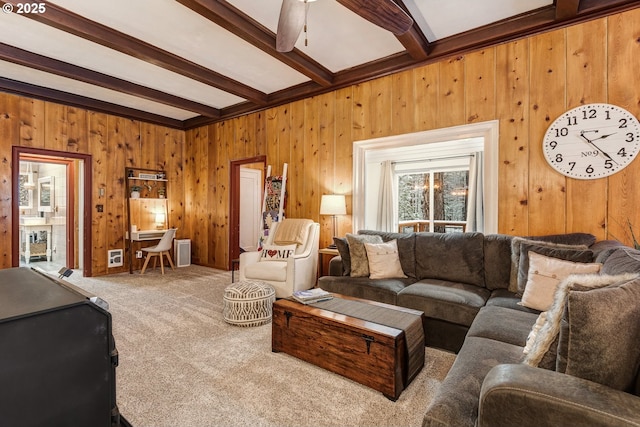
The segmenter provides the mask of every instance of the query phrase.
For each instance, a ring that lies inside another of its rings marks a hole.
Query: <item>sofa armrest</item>
[[[583,379],[552,371],[520,364],[504,364],[493,367],[486,376],[481,389],[477,426],[512,426],[516,425],[520,427],[578,425],[601,426],[640,426],[640,397]]]

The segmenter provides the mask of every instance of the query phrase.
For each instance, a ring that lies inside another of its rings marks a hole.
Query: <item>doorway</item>
[[[264,183],[266,166],[266,156],[255,157],[231,161],[230,174],[230,228],[228,268],[233,269],[233,260],[238,259],[241,252],[241,246],[244,251],[257,246],[258,232],[254,234],[253,245],[251,241],[250,230],[259,225],[262,208],[261,202],[262,198],[262,188]],[[243,240],[241,245],[241,231],[243,236]],[[251,218],[256,215],[257,211],[258,218]],[[248,170],[253,170],[259,172],[252,172]]]
[[[36,267],[48,273],[57,273],[62,267],[82,271],[83,276],[91,276],[90,203],[90,167],[84,167],[91,162],[91,156],[87,155],[21,147],[13,147],[13,166],[12,181],[13,199],[12,208],[13,216],[12,263],[14,267],[21,266]]]

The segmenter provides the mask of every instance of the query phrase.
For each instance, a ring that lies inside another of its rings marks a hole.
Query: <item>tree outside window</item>
[[[400,175],[398,182],[398,220],[401,225],[410,226],[420,224],[419,231],[446,232],[462,232],[466,223],[467,210],[468,170],[453,171],[414,173]]]

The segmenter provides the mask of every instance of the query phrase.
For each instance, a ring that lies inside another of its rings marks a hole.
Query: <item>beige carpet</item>
[[[117,370],[117,399],[120,411],[134,427],[175,426],[420,426],[427,406],[454,360],[453,354],[427,348],[424,369],[394,403],[380,393],[347,379],[282,353],[271,353],[271,324],[247,329],[225,324],[222,315],[223,289],[230,283],[231,273],[197,266],[190,266],[172,271],[161,277],[159,270],[149,271],[143,275],[126,273],[95,278],[85,278],[73,274],[68,281],[101,297],[109,303],[120,364]]]

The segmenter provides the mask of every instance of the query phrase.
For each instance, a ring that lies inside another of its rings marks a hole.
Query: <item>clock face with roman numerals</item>
[[[623,108],[609,104],[597,103],[576,107],[564,113],[549,126],[543,141],[543,152],[548,163],[559,172],[571,178],[584,179],[596,179],[608,176],[622,170],[632,162],[640,150],[640,124],[637,118]]]

